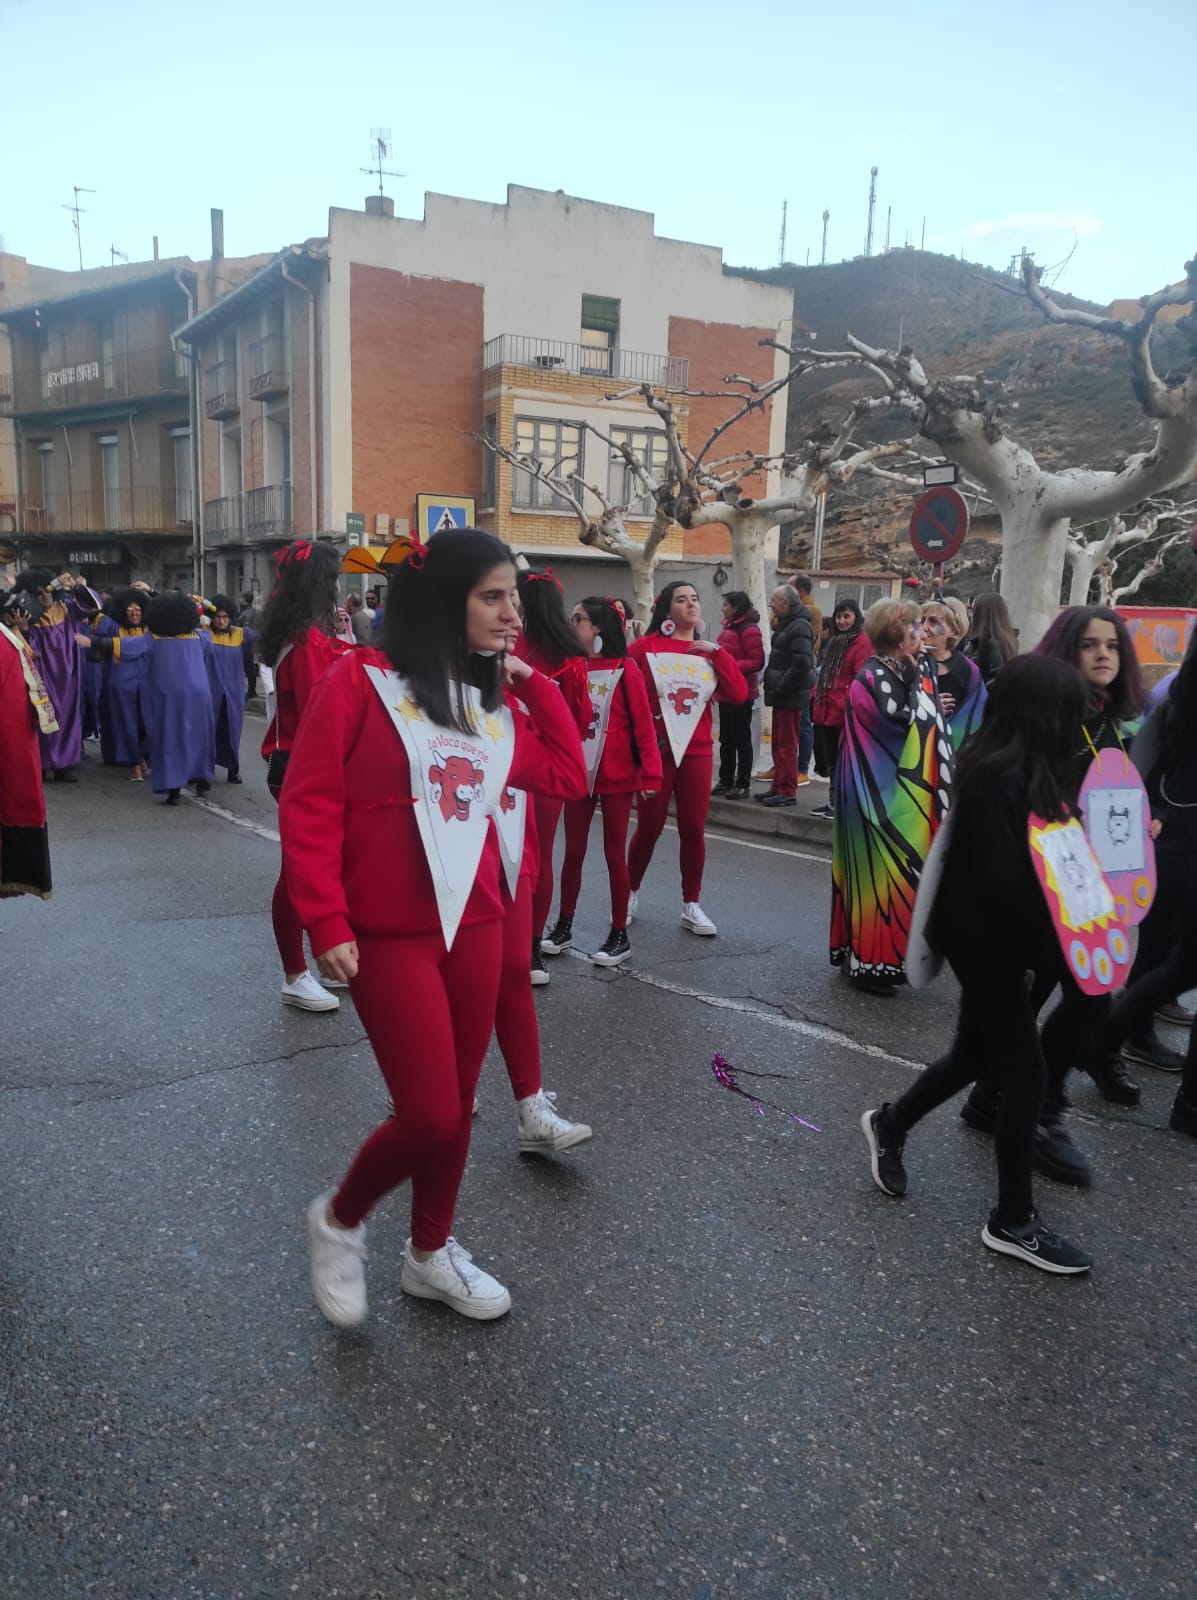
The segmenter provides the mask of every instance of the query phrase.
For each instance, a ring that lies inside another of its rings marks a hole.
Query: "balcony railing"
[[[0,415],[28,415],[87,407],[111,401],[187,393],[189,381],[187,356],[169,347],[160,347],[79,361],[46,370],[24,370],[0,381]]]
[[[173,533],[190,526],[188,519],[179,519],[174,495],[155,487],[137,486],[96,490],[57,491],[44,495],[19,496],[15,503],[16,533],[20,535],[151,532],[156,533]]]
[[[248,490],[245,495],[245,523],[248,534],[254,538],[275,537],[284,538],[289,537],[292,531],[291,502],[291,484],[283,484]]]
[[[286,394],[289,386],[282,335],[271,335],[252,344],[250,348],[252,367],[250,386],[251,397],[262,401]]]
[[[205,502],[203,516],[203,540],[205,547],[244,543],[246,538],[243,499],[240,493]]]
[[[204,380],[205,412],[209,420],[220,420],[236,416],[239,411],[237,365],[235,361],[222,361],[205,369]]]
[[[519,335],[500,335],[486,342],[484,349],[484,369],[508,365],[587,376],[599,376],[627,383],[649,383],[669,389],[684,389],[688,382],[688,358],[639,352],[616,348],[606,349],[594,346]]]

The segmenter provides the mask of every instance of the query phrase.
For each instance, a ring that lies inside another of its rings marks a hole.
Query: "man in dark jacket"
[[[770,617],[773,630],[770,653],[762,679],[765,704],[773,710],[772,739],[774,774],[770,793],[756,797],[769,806],[794,806],[797,787],[810,781],[807,775],[798,771],[798,747],[801,718],[807,709],[814,680],[814,637],[809,616],[796,589],[787,584],[774,590],[770,598]]]

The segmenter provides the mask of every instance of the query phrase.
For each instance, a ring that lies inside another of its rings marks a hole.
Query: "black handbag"
[[[266,774],[268,787],[274,790],[281,789],[285,776],[291,751],[275,748],[268,757]]]

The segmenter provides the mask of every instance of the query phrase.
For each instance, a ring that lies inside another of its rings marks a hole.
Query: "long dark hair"
[[[843,668],[848,651],[863,630],[864,618],[856,598],[849,596],[836,597],[831,616],[831,629],[820,655],[815,697],[821,697],[834,687]],[[834,624],[837,613],[851,611],[854,620],[850,629],[842,631]]]
[[[502,658],[477,655],[468,649],[466,621],[467,600],[473,588],[495,567],[515,562],[510,548],[493,534],[472,528],[442,531],[432,538],[418,567],[409,557],[390,580],[381,645],[395,670],[407,679],[414,700],[436,725],[474,733],[465,692],[467,684],[479,689],[485,711],[496,711],[503,703]]]
[[[1197,627],[1189,642],[1183,662],[1169,689],[1163,712],[1163,739],[1160,763],[1166,778],[1169,773],[1183,773],[1197,777]]]
[[[1060,820],[1075,803],[1080,782],[1075,755],[1089,701],[1086,682],[1076,667],[1054,656],[1034,653],[1013,659],[994,680],[987,699],[980,729],[965,745],[959,757],[954,788],[957,803],[971,791],[990,788],[1004,777],[1015,773],[1025,781],[1030,810],[1049,821]]]
[[[590,596],[578,602],[590,621],[598,630],[601,641],[601,647],[597,654],[600,659],[617,659],[627,657],[627,646],[623,619],[609,597]]]
[[[296,540],[279,554],[276,583],[263,607],[257,626],[257,638],[260,657],[267,666],[274,667],[284,647],[313,625],[332,637],[341,557],[331,545],[307,540]]]
[[[697,595],[697,588],[691,580],[674,580],[665,585],[655,600],[646,635],[660,634],[662,625],[669,616],[674,595],[679,588],[684,587],[694,589]]]
[[[560,585],[550,569],[531,568],[518,573],[517,584],[523,612],[523,631],[530,644],[557,667],[570,657],[586,655],[568,619]]]
[[[978,662],[988,659],[997,671],[1018,654],[1018,640],[1013,627],[1006,602],[1000,594],[995,591],[980,594],[973,601],[970,625],[964,644],[965,653]]]
[[[1104,709],[1117,721],[1131,720],[1139,715],[1146,700],[1146,691],[1141,670],[1129,632],[1121,616],[1108,606],[1095,605],[1065,608],[1046,630],[1033,654],[1053,657],[1079,669],[1082,639],[1093,621],[1103,621],[1114,626],[1119,650],[1120,662],[1118,675],[1104,692]],[[1097,708],[1097,696],[1087,684],[1089,692],[1089,715]]]

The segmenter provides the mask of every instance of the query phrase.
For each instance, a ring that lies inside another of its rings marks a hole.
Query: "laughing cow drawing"
[[[700,698],[699,690],[692,686],[681,685],[669,690],[668,698],[678,716],[684,716],[689,714],[693,708],[695,702]]]
[[[471,802],[483,803],[485,793],[485,783],[483,771],[471,760],[458,756],[449,756],[440,764],[434,764],[429,770],[432,800],[438,805],[446,822],[455,818],[464,822],[469,819]]]

